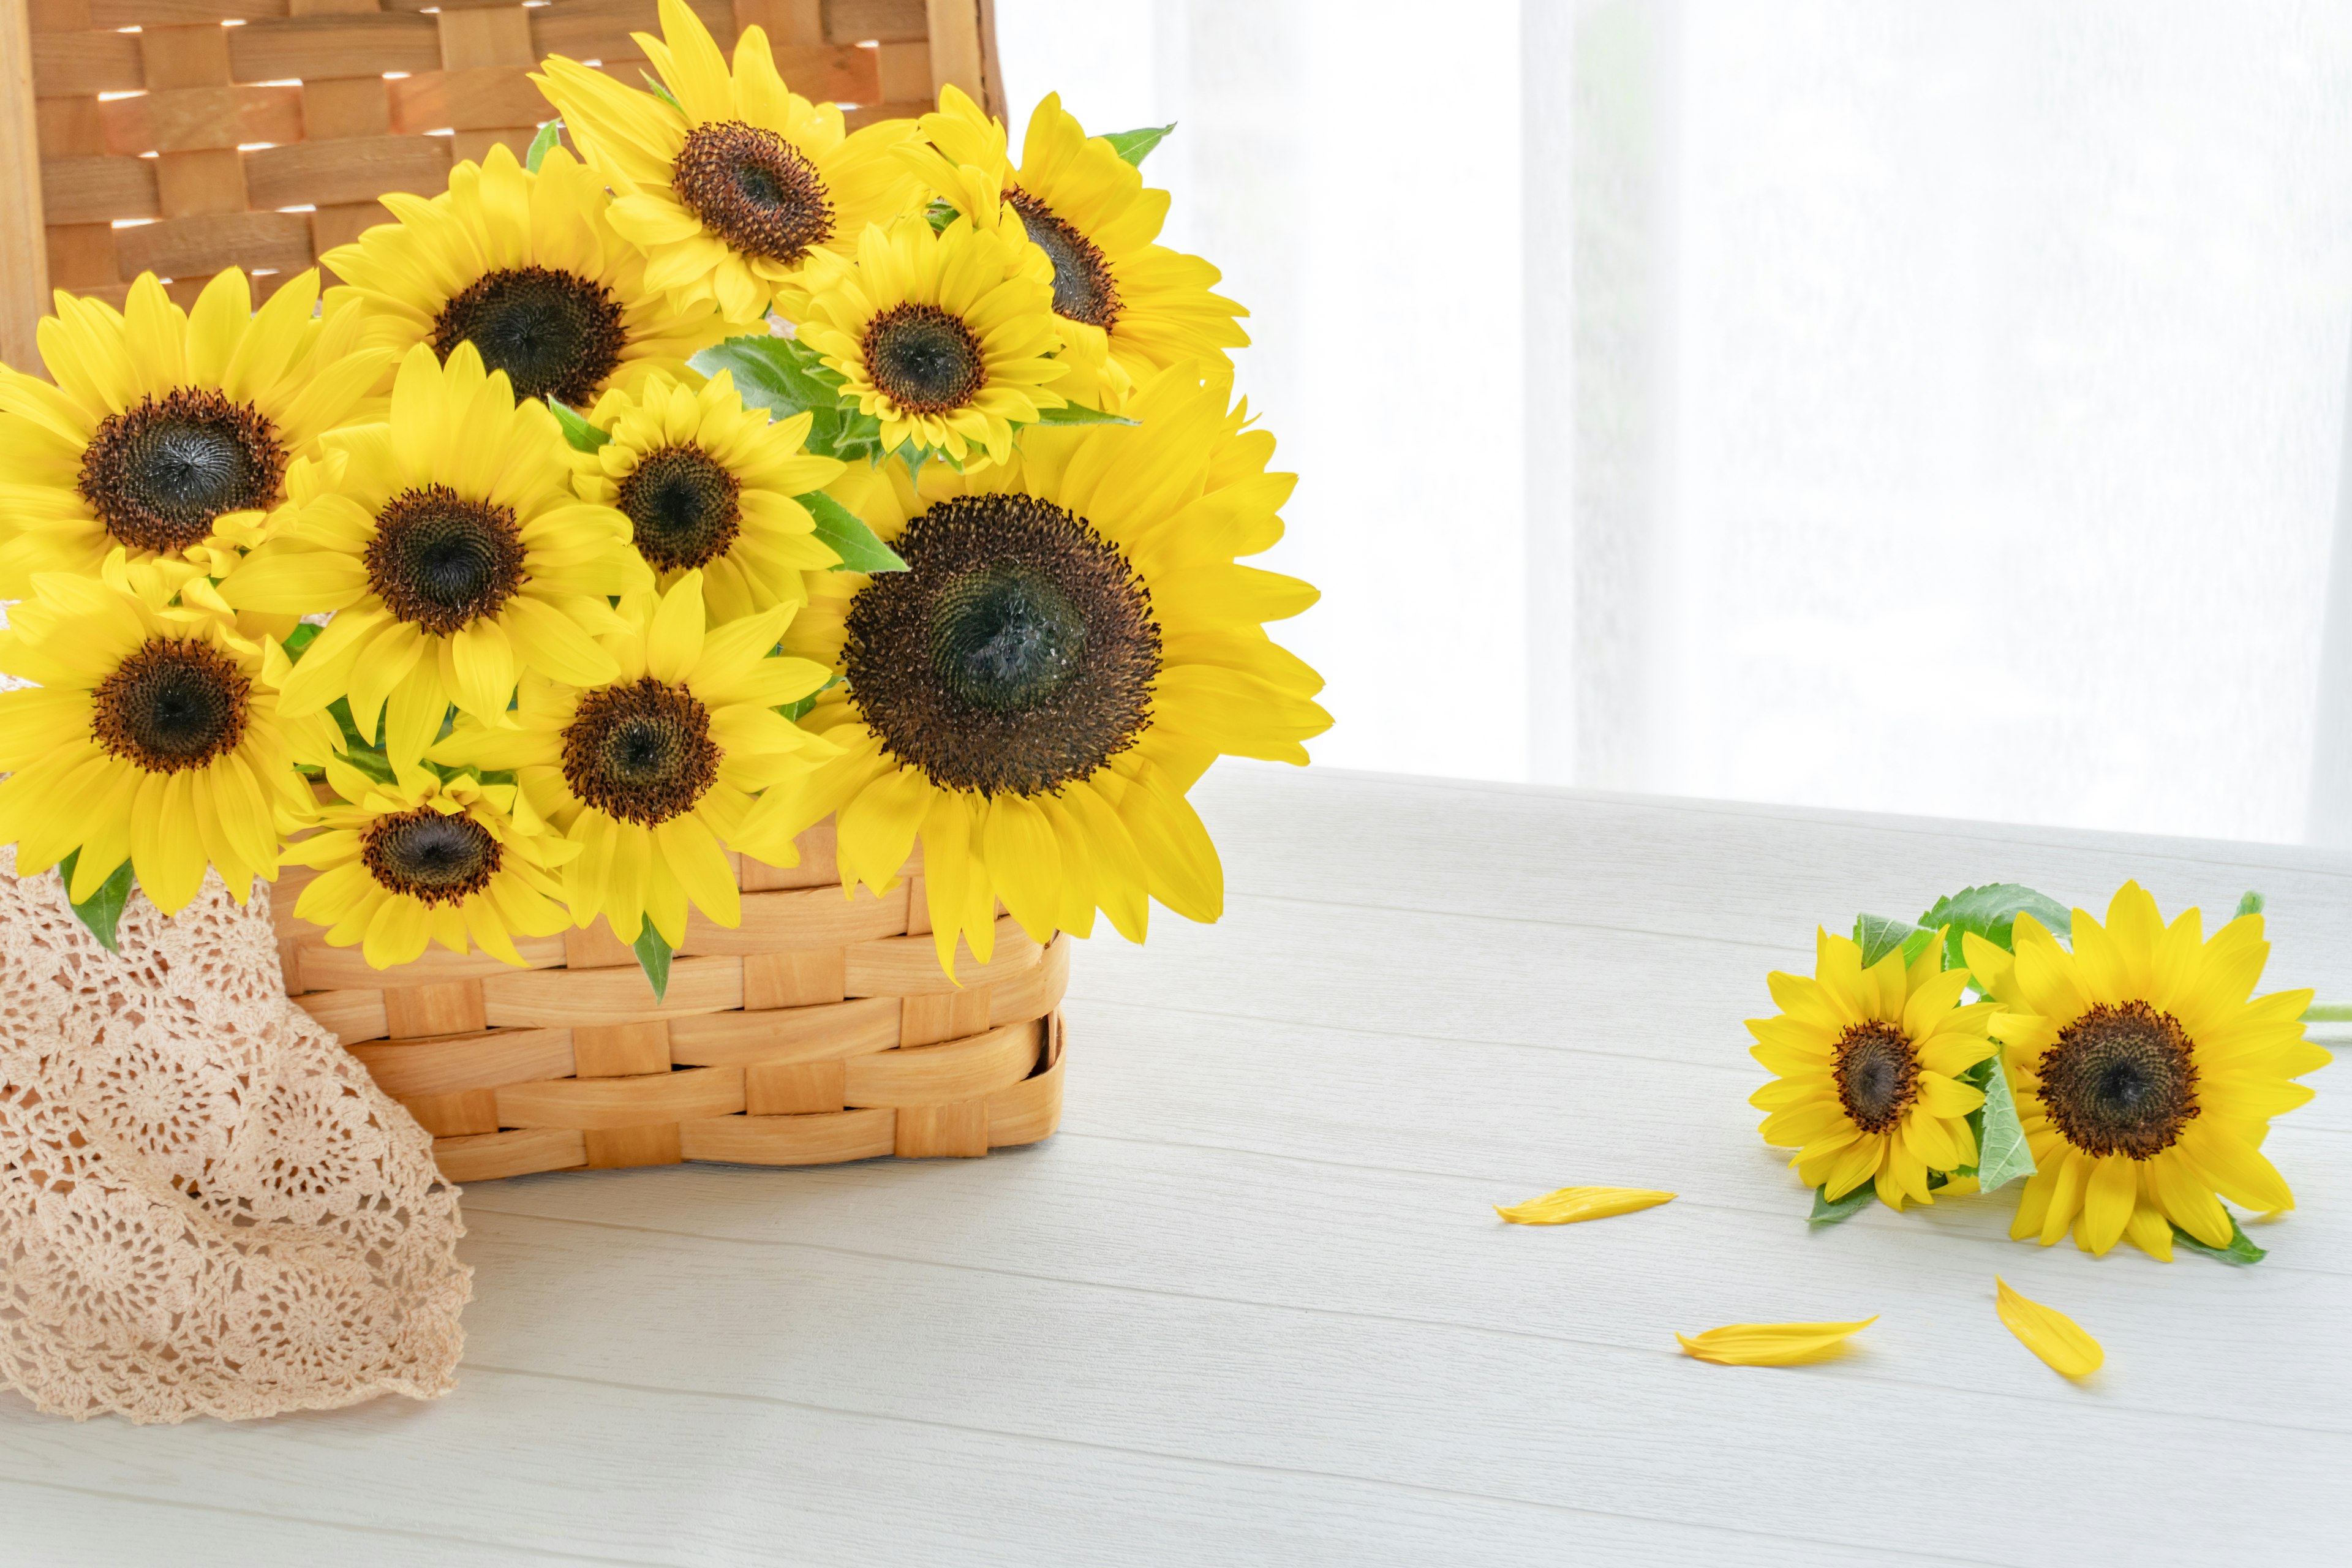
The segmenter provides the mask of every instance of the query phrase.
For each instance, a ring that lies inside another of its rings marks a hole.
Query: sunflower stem
[[[2317,1003],[2305,1010],[2301,1016],[2304,1023],[2330,1022],[2352,1022],[2352,1003]]]

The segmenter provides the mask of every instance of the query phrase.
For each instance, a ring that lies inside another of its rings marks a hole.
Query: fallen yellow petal
[[[1789,1365],[1822,1358],[1838,1349],[1848,1337],[1876,1321],[1876,1316],[1857,1321],[1726,1325],[1695,1336],[1676,1335],[1685,1352],[1696,1359],[1726,1365]]]
[[[1676,1194],[1667,1192],[1593,1186],[1570,1186],[1509,1207],[1497,1205],[1496,1211],[1506,1222],[1526,1225],[1558,1225],[1605,1217],[1638,1211],[1671,1201]]]
[[[1999,1315],[2003,1323],[2022,1344],[2055,1371],[2069,1378],[2082,1378],[2098,1370],[2105,1362],[2101,1344],[2067,1316],[2022,1296],[1997,1277]]]

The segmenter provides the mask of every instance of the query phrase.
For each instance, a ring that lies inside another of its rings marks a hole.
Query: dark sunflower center
[[[833,237],[836,219],[829,193],[814,163],[776,132],[737,121],[709,122],[689,131],[673,168],[673,190],[704,226],[742,255],[792,264]]]
[[[1909,1044],[1900,1031],[1884,1022],[1873,1021],[1849,1026],[1833,1049],[1833,1079],[1849,1118],[1866,1133],[1892,1133],[1916,1097],[1918,1068]]]
[[[909,570],[878,575],[855,598],[847,620],[845,664],[853,700],[892,753],[947,788],[1032,795],[1085,777],[1139,738],[1150,723],[1150,686],[1160,667],[1160,637],[1147,590],[1117,550],[1085,521],[1045,501],[1020,494],[951,499],[915,519],[895,544]]]
[[[985,366],[979,341],[961,319],[933,305],[908,301],[878,313],[866,327],[863,347],[867,372],[877,387],[910,414],[940,414],[961,408],[986,384]]]
[[[108,752],[152,773],[170,773],[205,765],[234,750],[242,738],[249,711],[251,682],[227,657],[208,645],[190,640],[152,637],[100,682],[92,696],[92,739]]]
[[[551,395],[569,405],[584,406],[618,364],[626,342],[621,304],[602,283],[571,273],[530,266],[488,272],[448,300],[436,320],[432,347],[444,362],[460,342],[472,342],[488,369],[507,373],[519,400],[534,400]]]
[[[212,389],[178,386],[159,400],[152,396],[100,422],[84,453],[77,490],[114,541],[134,549],[176,553],[202,542],[223,513],[269,507],[278,501],[287,458],[270,422],[250,405],[236,404]]]
[[[379,819],[365,832],[362,850],[362,862],[380,885],[394,893],[413,897],[428,904],[457,903],[487,889],[500,867],[501,848],[486,826],[463,815],[446,815],[428,805]]]
[[[1121,302],[1109,265],[1099,248],[1072,225],[1030,194],[1014,187],[1006,191],[1006,198],[1020,215],[1028,237],[1046,253],[1054,267],[1053,308],[1057,315],[1109,331],[1120,317]]]
[[[700,448],[692,446],[666,447],[647,455],[620,485],[616,505],[631,520],[635,545],[646,562],[659,570],[685,570],[701,566],[727,552],[740,531],[739,479]]]
[[[589,691],[582,697],[574,718],[562,733],[562,767],[575,796],[617,818],[651,827],[690,810],[716,780],[720,752],[709,736],[709,710],[687,690],[645,677],[633,683]]]
[[[2176,1017],[2136,998],[2119,1005],[2096,1004],[2063,1030],[2040,1066],[2040,1093],[2051,1121],[2074,1147],[2097,1155],[2121,1152],[2144,1161],[2170,1146],[2200,1109],[2196,1096],[2197,1072],[2189,1041]]]
[[[377,515],[377,532],[364,554],[372,586],[395,616],[435,635],[450,635],[482,617],[493,616],[521,584],[525,552],[511,508],[463,498],[448,487],[437,483],[400,492]]]

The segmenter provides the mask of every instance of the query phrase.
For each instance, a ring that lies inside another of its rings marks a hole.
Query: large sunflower
[[[381,714],[385,743],[396,763],[415,763],[438,734],[448,704],[493,723],[505,714],[522,667],[583,686],[612,679],[616,665],[594,637],[617,626],[606,598],[650,580],[621,513],[573,495],[568,445],[544,405],[515,402],[504,373],[487,373],[472,344],[459,344],[445,365],[421,342],[401,363],[387,423],[337,433],[308,501],[222,583],[221,596],[241,610],[336,613],[282,681],[282,704],[290,717],[316,712],[344,697],[362,735],[375,737]]]
[[[1305,763],[1303,742],[1328,727],[1315,672],[1268,639],[1261,623],[1298,614],[1317,596],[1306,584],[1236,563],[1276,542],[1292,476],[1265,473],[1272,437],[1244,429],[1226,381],[1184,365],[1161,374],[1137,393],[1139,425],[1031,432],[1013,463],[962,476],[929,464],[918,491],[897,464],[837,485],[908,563],[904,574],[824,574],[784,647],[837,662],[847,683],[821,696],[803,722],[841,745],[845,754],[764,795],[744,824],[763,858],[789,853],[789,837],[836,810],[842,879],[887,887],[919,836],[929,913],[942,963],[951,965],[960,932],[987,960],[998,898],[1032,935],[1090,931],[1097,906],[1132,941],[1143,936],[1149,895],[1192,919],[1214,920],[1222,910],[1222,868],[1186,792],[1220,752]]]
[[[787,605],[711,628],[706,626],[700,573],[688,571],[659,596],[642,588],[623,598],[618,614],[624,628],[607,640],[619,660],[616,676],[584,691],[527,677],[511,725],[497,727],[465,721],[433,753],[443,763],[516,770],[524,791],[584,849],[563,871],[573,920],[583,928],[603,913],[621,941],[635,942],[648,920],[673,949],[683,941],[689,902],[722,926],[740,923],[739,889],[726,856],[753,795],[833,751],[774,710],[817,689],[829,672],[808,660],[771,654],[793,611]]]
[[[1059,320],[1052,311],[1049,273],[1042,252],[1013,236],[979,229],[961,217],[938,233],[920,214],[865,231],[854,267],[828,255],[808,268],[811,296],[796,334],[845,377],[844,393],[880,421],[882,445],[888,451],[908,443],[946,451],[955,461],[1005,460],[1012,449],[1014,423],[1034,423],[1044,410],[1064,406],[1066,399],[1047,388],[1070,368],[1051,356],[1062,342]]]
[[[310,815],[311,802],[289,758],[274,694],[263,678],[264,647],[238,636],[225,616],[172,605],[173,574],[130,569],[119,547],[95,578],[46,572],[36,576],[33,598],[13,606],[11,628],[0,635],[0,671],[38,683],[0,694],[0,841],[17,843],[17,874],[31,875],[78,851],[69,895],[83,902],[127,859],[146,896],[164,913],[176,912],[196,894],[211,865],[241,903],[257,878],[276,879],[280,834]]]
[[[2082,909],[2073,912],[2071,952],[2028,914],[2016,918],[2013,957],[1978,937],[1965,942],[1969,965],[2008,1010],[1993,1021],[2037,1171],[2025,1188],[2011,1234],[2052,1245],[2071,1228],[2078,1247],[2102,1255],[2124,1237],[2158,1258],[2170,1258],[2173,1226],[2214,1247],[2231,1245],[2234,1224],[2216,1194],[2259,1212],[2293,1208],[2292,1190],[2261,1151],[2271,1118],[2309,1100],[2314,1091],[2290,1080],[2329,1062],[2330,1053],[2305,1040],[2300,1016],[2312,1001],[2309,990],[2250,997],[2269,953],[2260,914],[2239,916],[2205,941],[2199,910],[2189,909],[2167,926],[2152,896],[2131,881],[2113,896],[2104,926]]]
[[[814,521],[797,498],[834,482],[845,472],[843,463],[803,449],[813,417],[806,412],[772,424],[764,411],[744,407],[726,370],[698,389],[659,377],[635,395],[609,392],[592,412],[591,422],[611,438],[593,452],[575,454],[575,489],[586,500],[615,507],[629,519],[636,549],[667,589],[688,570],[702,571],[704,601],[712,618],[723,622],[806,598],[803,573],[836,565],[839,556],[814,535]]]
[[[656,373],[683,376],[690,355],[734,332],[757,329],[761,311],[723,316],[708,300],[681,309],[645,285],[645,258],[608,221],[611,200],[602,179],[559,147],[551,150],[535,174],[500,144],[481,163],[459,163],[445,193],[430,199],[395,193],[383,199],[401,221],[377,226],[321,258],[345,283],[325,294],[326,312],[359,311],[362,340],[401,355],[423,342],[445,360],[460,342],[472,342],[489,369],[506,373],[520,400],[552,396],[570,406],[585,406],[606,388],[635,389]]]
[[[569,924],[554,868],[578,853],[578,847],[543,824],[518,787],[459,773],[445,781],[423,767],[399,769],[392,784],[371,777],[340,758],[325,763],[325,780],[341,800],[320,810],[320,831],[285,847],[283,863],[318,868],[322,873],[303,889],[293,912],[327,931],[330,946],[361,945],[369,964],[382,969],[417,958],[432,941],[462,954],[471,942],[509,963],[522,964],[510,934],[556,935]]]
[[[682,0],[660,0],[663,38],[634,34],[671,97],[633,89],[598,71],[560,56],[549,58],[534,79],[559,110],[576,145],[617,194],[612,223],[647,255],[646,284],[682,303],[714,298],[730,318],[758,317],[814,253],[829,249],[846,256],[869,223],[886,222],[921,202],[920,183],[894,151],[915,133],[911,121],[886,121],[848,135],[837,106],[812,103],[784,87],[761,27],[746,27],[737,44],[732,75],[707,28]]]
[[[317,455],[319,437],[348,417],[377,379],[389,356],[359,346],[352,324],[314,320],[319,279],[311,270],[286,281],[256,315],[245,274],[233,267],[213,277],[190,313],[174,305],[151,273],[132,283],[121,314],[101,301],[58,292],[56,315],[38,324],[38,347],[56,384],[0,366],[0,598],[24,597],[35,572],[91,572],[118,546],[136,561],[161,557],[195,562],[217,575],[280,501],[289,460]]]
[[[1102,138],[1089,138],[1055,94],[1045,97],[1029,120],[1022,163],[1011,165],[1005,129],[955,87],[942,88],[940,110],[918,121],[929,146],[911,145],[901,153],[945,199],[984,226],[994,226],[1007,212],[1052,260],[1054,308],[1064,320],[1069,357],[1085,370],[1061,390],[1089,406],[1120,411],[1133,385],[1166,365],[1191,360],[1220,360],[1249,341],[1236,319],[1248,311],[1212,291],[1221,276],[1210,262],[1155,243],[1168,214],[1169,193],[1143,186],[1140,173]]]
[[[1956,1005],[1970,981],[1968,970],[1941,970],[1942,934],[1906,966],[1898,948],[1865,970],[1860,945],[1819,930],[1815,977],[1773,972],[1769,984],[1781,1014],[1747,1023],[1758,1042],[1750,1052],[1779,1077],[1752,1096],[1749,1103],[1769,1113],[1760,1129],[1767,1144],[1799,1150],[1792,1161],[1803,1181],[1834,1201],[1871,1181],[1882,1201],[1899,1211],[1906,1202],[1931,1203],[1928,1175],[1975,1164],[1979,1151],[1966,1118],[1984,1103],[1983,1091],[1958,1079],[1962,1073],[1996,1054],[1986,1029],[1997,1003]]]

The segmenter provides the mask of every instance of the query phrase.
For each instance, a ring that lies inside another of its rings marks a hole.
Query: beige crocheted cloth
[[[231,1419],[354,1404],[390,1391],[429,1399],[453,1387],[471,1270],[457,1260],[457,1191],[438,1184],[428,1135],[285,994],[265,889],[240,909],[214,873],[191,906],[169,921],[136,893],[120,921],[121,957],[106,952],[74,917],[56,874],[18,880],[12,848],[0,848],[0,1377],[47,1411],[79,1418],[111,1410],[138,1422],[178,1422],[199,1413]]]

